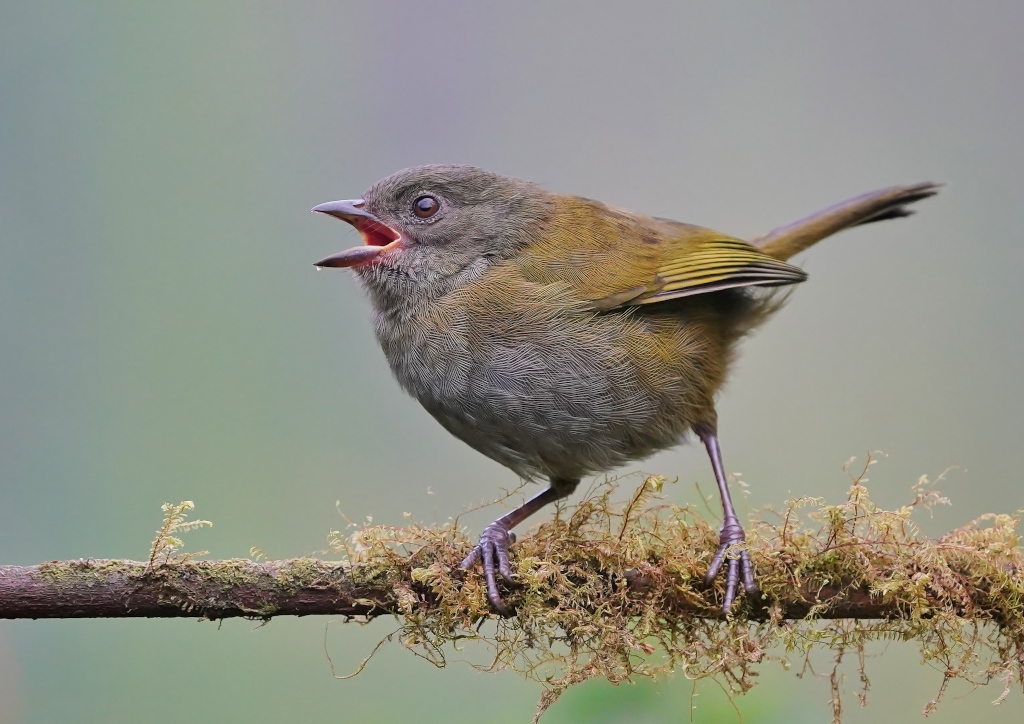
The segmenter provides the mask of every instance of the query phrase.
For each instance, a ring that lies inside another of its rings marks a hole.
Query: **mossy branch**
[[[176,561],[151,567],[148,562],[120,559],[85,559],[49,562],[30,566],[0,566],[0,619],[185,617],[216,620],[237,617],[267,619],[277,616],[329,615],[368,619],[386,615],[426,615],[444,603],[422,579],[424,568],[410,568],[411,560],[388,569],[355,567],[311,558],[256,562],[246,559]],[[912,614],[907,602],[893,596],[887,601],[872,595],[870,587],[851,579],[830,584],[806,582],[787,591],[776,591],[771,607],[750,607],[742,618],[754,621],[803,619],[811,615],[821,619],[902,619]],[[695,598],[682,590],[661,602],[677,615],[715,620],[723,618],[712,596]],[[586,572],[614,581],[638,601],[649,597],[647,592],[658,585],[657,576],[647,577],[639,570],[617,572],[596,570]],[[470,586],[463,572],[452,570],[446,574],[454,585]],[[945,611],[963,616],[964,607],[955,605],[934,607],[931,616]],[[593,600],[582,610],[600,616],[607,604]],[[491,614],[478,609],[479,619]],[[477,608],[467,599],[467,608]]]
[[[614,481],[603,483],[577,506],[565,509],[516,543],[513,567],[519,582],[504,592],[514,615],[500,619],[489,609],[481,575],[457,568],[473,542],[456,521],[438,527],[366,525],[349,535],[331,534],[333,562],[307,558],[278,561],[196,560],[166,547],[168,536],[199,524],[184,523],[184,508],[165,509],[178,523],[162,527],[149,561],[103,560],[54,561],[36,566],[0,566],[0,618],[142,617],[269,618],[284,615],[337,615],[364,620],[388,614],[402,620],[401,643],[438,665],[466,639],[477,639],[492,647],[491,669],[513,668],[544,683],[540,713],[568,686],[599,676],[615,682],[677,670],[692,678],[715,677],[735,694],[751,688],[758,663],[768,660],[808,665],[813,650],[828,649],[838,667],[844,656],[863,662],[864,644],[877,639],[916,639],[926,660],[942,671],[940,694],[954,677],[980,684],[999,678],[1008,694],[1014,682],[1024,687],[1024,562],[1015,515],[986,515],[936,539],[925,536],[911,519],[915,511],[946,502],[923,477],[912,489],[913,500],[895,511],[881,510],[870,499],[860,472],[842,503],[832,506],[817,498],[790,499],[782,512],[764,511],[750,527],[747,546],[755,563],[761,596],[746,600],[734,618],[724,621],[719,609],[721,589],[705,590],[701,579],[717,541],[716,529],[692,508],[672,505],[659,497],[663,479],[648,478],[623,502]],[[831,676],[835,717],[841,709],[836,675]],[[480,629],[487,618],[496,625]]]

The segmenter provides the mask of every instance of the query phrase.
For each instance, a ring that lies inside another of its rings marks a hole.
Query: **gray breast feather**
[[[446,320],[442,328],[424,324],[391,324],[386,316],[377,319],[378,338],[398,381],[449,431],[480,452],[527,477],[539,475],[571,478],[616,467],[679,440],[682,431],[656,424],[661,406],[642,382],[634,365],[597,334],[583,336],[566,334],[564,320],[540,319],[541,329],[523,329],[528,320],[518,319],[503,328],[476,328],[470,320]]]

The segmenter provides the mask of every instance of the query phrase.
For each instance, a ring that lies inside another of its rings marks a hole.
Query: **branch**
[[[391,576],[374,569],[372,579],[366,580],[365,570],[310,558],[260,562],[243,559],[171,562],[153,567],[141,561],[93,559],[49,562],[32,566],[0,566],[0,619],[182,617],[216,619],[239,617],[266,619],[276,616],[322,615],[369,618],[401,614],[411,592],[418,608],[428,609],[440,603],[431,589],[412,579],[409,568],[398,566]],[[910,611],[897,600],[884,601],[872,596],[866,586],[844,585],[795,585],[775,600],[784,619],[804,619],[815,606],[827,605],[819,614],[820,618],[887,619],[906,617]],[[683,595],[667,603],[677,614],[714,619],[722,617],[713,600],[700,604]],[[640,600],[652,583],[634,568],[619,576]],[[769,613],[764,606],[748,614],[751,620],[765,620]],[[604,604],[596,601],[586,610],[597,615]],[[613,577],[610,571],[592,571],[599,577]]]
[[[401,620],[400,643],[438,666],[468,638],[492,648],[492,669],[513,668],[545,685],[538,716],[569,686],[598,676],[616,683],[680,670],[690,679],[713,677],[732,694],[744,693],[755,683],[757,665],[774,658],[787,667],[823,649],[833,658],[832,699],[836,718],[841,707],[837,671],[845,656],[863,666],[865,645],[872,640],[917,640],[923,659],[944,672],[939,696],[953,677],[978,685],[1000,679],[1006,696],[1014,682],[1024,686],[1024,562],[1015,515],[985,515],[937,538],[926,537],[912,519],[914,512],[947,502],[923,478],[912,488],[913,500],[897,510],[881,510],[870,500],[860,472],[840,504],[830,505],[817,498],[792,499],[781,512],[764,511],[749,525],[746,546],[755,565],[760,594],[742,600],[734,618],[722,620],[722,582],[708,589],[701,580],[718,542],[717,528],[691,507],[674,506],[660,497],[663,478],[648,477],[625,502],[617,501],[617,481],[607,481],[574,507],[564,508],[515,544],[512,564],[516,582],[502,588],[511,616],[500,618],[490,609],[481,573],[458,568],[473,543],[456,520],[440,526],[359,526],[349,535],[331,533],[331,551],[340,562],[301,558],[279,561],[226,560],[204,561],[180,552],[182,534],[209,524],[205,521],[184,521],[193,504],[164,505],[165,518],[146,562],[123,560],[54,561],[35,566],[0,566],[0,618],[179,617],[268,619],[284,615],[328,615],[367,619],[389,614]]]
[[[235,617],[268,618],[278,615],[310,615],[377,616],[394,610],[394,592],[381,585],[356,585],[340,565],[305,558],[262,563],[241,559],[213,561],[174,561],[153,566],[141,561],[88,559],[72,561],[55,561],[33,566],[0,566],[0,618],[76,618],[197,617],[219,619]]]

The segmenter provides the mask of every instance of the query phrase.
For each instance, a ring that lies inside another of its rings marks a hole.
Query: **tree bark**
[[[327,615],[369,618],[399,613],[407,608],[410,590],[415,594],[416,607],[430,607],[436,603],[431,591],[407,577],[375,576],[369,581],[360,581],[358,573],[339,564],[306,558],[261,562],[242,559],[174,562],[152,566],[140,561],[88,559],[52,562],[31,566],[0,566],[0,619],[70,618],[193,617],[212,619],[243,617],[264,619],[286,615]],[[816,586],[813,591],[796,586],[778,599],[786,619],[804,618],[815,604],[828,601],[829,605],[822,618],[880,619],[904,617],[907,607],[873,598],[864,587]],[[722,616],[712,605],[698,606],[681,598],[673,608],[678,612],[692,611],[694,617],[717,618]],[[629,570],[622,578],[640,596],[646,584],[639,573]],[[765,619],[765,610],[748,612],[750,619]]]

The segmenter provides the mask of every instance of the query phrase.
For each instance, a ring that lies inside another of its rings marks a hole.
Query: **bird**
[[[501,614],[508,612],[497,581],[511,582],[510,546],[516,541],[511,529],[547,505],[570,495],[585,476],[605,473],[696,436],[707,450],[724,511],[720,539],[704,578],[708,587],[725,571],[722,611],[729,616],[740,593],[756,594],[755,568],[744,545],[745,533],[730,496],[717,429],[716,399],[736,354],[737,343],[779,310],[786,298],[785,288],[808,279],[804,270],[788,261],[823,238],[850,227],[911,215],[910,205],[938,193],[938,183],[886,187],[839,203],[749,241],[695,225],[637,213],[583,197],[552,192],[535,183],[464,165],[426,165],[401,170],[373,184],[360,198],[322,203],[311,210],[351,223],[364,243],[320,260],[316,267],[351,268],[370,298],[376,337],[397,382],[453,435],[526,480],[547,479],[547,488],[485,527],[461,568],[482,566],[490,605]]]

